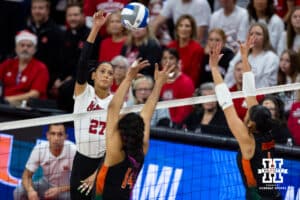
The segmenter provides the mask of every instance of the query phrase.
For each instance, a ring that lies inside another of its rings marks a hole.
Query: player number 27
[[[90,121],[89,132],[90,134],[94,134],[103,135],[104,133],[104,131],[106,127],[106,122],[101,121],[93,119]],[[98,130],[98,134],[97,132]]]

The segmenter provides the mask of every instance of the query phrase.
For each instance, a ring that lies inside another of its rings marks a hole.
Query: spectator
[[[79,56],[83,46],[83,44],[87,37],[90,30],[85,24],[84,17],[81,4],[76,3],[72,3],[67,5],[66,13],[66,17],[67,29],[65,33],[63,45],[63,49],[62,54],[64,58],[62,67],[60,68],[60,72],[58,77],[55,81],[51,91],[52,96],[57,96],[57,103],[59,108],[68,112],[72,112],[74,103],[73,96],[75,81],[76,68]],[[93,51],[92,59],[96,60],[98,51]]]
[[[300,1],[298,0],[278,0],[273,3],[275,3],[276,13],[282,18],[285,23],[287,23],[290,17],[291,13],[295,6],[299,6],[300,5]]]
[[[281,55],[284,50],[287,49],[291,49],[297,52],[299,52],[300,48],[300,6],[296,7],[292,10],[292,11],[289,19],[287,23],[287,31],[282,33],[281,36],[280,43],[279,41],[279,46],[277,50],[277,54],[280,55]]]
[[[148,25],[147,27],[134,30],[131,31],[128,36],[126,42],[122,48],[121,53],[121,55],[125,56],[128,60],[129,64],[130,65],[139,57],[149,61],[151,65],[143,69],[142,69],[140,73],[153,77],[154,75],[154,64],[159,62],[161,58],[161,49],[160,45],[158,41],[153,34],[150,29]]]
[[[237,41],[239,41],[243,40],[241,33],[242,34],[248,31],[246,30],[242,30],[246,28],[245,26],[242,26],[242,20],[248,16],[247,13],[246,9],[240,7],[236,5],[236,0],[218,0],[221,4],[222,8],[221,8],[213,13],[211,17],[209,29],[210,30],[217,28],[223,29],[223,30],[226,34],[226,42],[227,46],[231,48],[233,51],[237,52],[238,48],[238,44]]]
[[[163,24],[167,19],[172,18],[173,24],[175,24],[178,20],[181,15],[187,14],[194,17],[196,22],[197,30],[197,40],[200,42],[204,42],[205,37],[209,23],[211,12],[211,10],[207,0],[167,0],[163,6],[160,15],[156,17],[152,24],[153,29],[154,33],[157,33],[157,31],[161,24]]]
[[[205,133],[209,133],[223,135],[228,134],[228,136],[230,132],[228,128],[224,114],[222,110],[218,105],[217,102],[210,102],[208,103],[204,103],[200,105],[195,105],[194,109],[183,122],[183,127],[187,128],[187,130],[192,131]],[[214,95],[215,93],[214,89],[214,85],[212,82],[208,82],[200,85],[199,89],[196,90],[194,96],[199,96]]]
[[[231,92],[238,91],[242,91],[242,77],[243,73],[242,68],[242,61],[238,61],[240,62],[237,62],[234,68],[234,74],[235,84],[229,89]],[[233,99],[234,106],[238,115],[241,120],[245,120],[244,119],[248,110],[245,98],[241,97],[243,98],[239,98]],[[256,95],[256,98],[258,102],[262,102],[261,101],[264,97],[264,95]]]
[[[27,13],[28,5],[27,0],[17,0],[19,1],[11,0],[1,0],[0,3],[0,26],[4,30],[0,32],[0,62],[2,62],[6,59],[14,56],[14,37],[18,31],[19,31],[25,28]]]
[[[208,35],[208,39],[207,44],[205,48],[205,55],[203,61],[203,63],[201,63],[201,71],[202,69],[200,80],[201,83],[210,82],[212,82],[212,78],[211,71],[208,61],[209,61],[209,55],[211,48],[213,48],[217,43],[221,43],[222,44],[222,48],[221,52],[223,55],[219,62],[219,68],[220,72],[224,78],[227,71],[230,62],[234,56],[234,52],[230,49],[225,46],[226,38],[226,36],[223,30],[218,28],[214,28],[216,29],[211,29]]]
[[[162,46],[166,46],[172,39],[172,38],[169,32],[169,28],[172,28],[167,26],[167,23],[162,23],[157,29],[156,34],[155,34],[157,38]],[[164,0],[150,0],[148,6],[150,14],[150,24],[152,24],[156,18],[160,13],[162,9]]]
[[[37,144],[32,151],[30,156],[27,162],[22,178],[22,185],[17,187],[14,191],[14,200],[29,199],[54,199],[63,200],[70,199],[70,188],[69,183],[72,166],[73,159],[76,151],[76,147],[73,143],[66,141],[67,136],[64,124],[51,124],[47,132],[47,139],[48,141]],[[32,179],[33,175],[40,166],[43,171],[43,176],[40,180],[33,182]]]
[[[247,7],[248,11],[248,18],[243,18],[242,26],[245,26],[242,30],[246,31],[242,34],[241,40],[244,41],[246,38],[248,28],[253,24],[258,22],[266,25],[269,32],[269,35],[272,47],[277,51],[277,50],[279,46],[279,41],[281,37],[281,35],[284,30],[284,24],[282,20],[275,12],[274,4],[273,0],[251,0]]]
[[[248,5],[250,0],[237,0],[237,5],[243,8],[247,8]]]
[[[252,70],[255,75],[255,82],[257,88],[273,86],[277,84],[277,76],[279,63],[279,59],[277,55],[272,51],[272,47],[270,43],[268,31],[265,25],[260,23],[256,23],[251,26],[249,30],[248,37],[255,35],[255,40],[253,46],[250,50],[248,57],[249,62],[252,68]],[[235,82],[233,75],[234,67],[241,59],[241,55],[239,51],[236,56],[231,60],[227,73],[225,76],[225,82],[230,88]]]
[[[4,89],[4,97],[10,104],[15,105],[19,105],[23,100],[27,100],[31,98],[37,98],[44,99],[48,96],[46,95],[48,80],[49,82],[49,75],[46,67],[44,64],[33,57],[36,51],[37,41],[37,36],[25,30],[18,33],[15,38],[16,47],[15,50],[17,55],[16,58],[6,60],[0,64],[0,81],[2,81]]]
[[[195,86],[199,85],[201,74],[200,75],[201,70],[200,66],[203,61],[204,55],[204,50],[196,40],[196,25],[195,21],[193,17],[189,15],[181,15],[177,21],[175,27],[175,40],[171,42],[168,46],[170,48],[175,48],[179,52],[179,56],[181,61],[181,71],[190,77],[193,81]]]
[[[180,62],[178,52],[174,49],[164,49],[161,64],[164,67],[167,63],[170,67],[175,65],[174,70],[169,74],[169,78],[167,82],[163,87],[161,93],[161,100],[169,100],[185,98],[192,97],[195,89],[193,82],[191,78],[180,71]],[[174,128],[178,128],[183,121],[191,112],[193,108],[189,106],[182,106],[178,107],[170,108],[169,109],[170,114],[172,123]]]
[[[76,72],[76,66],[82,47],[83,43],[86,39],[90,30],[85,24],[84,17],[81,5],[77,3],[67,4],[66,15],[65,17],[67,25],[67,29],[65,33],[64,41],[63,46],[63,64],[58,78],[55,82],[53,87],[58,88],[65,82],[71,79],[75,76]]]
[[[66,10],[68,6],[69,3],[79,3],[83,1],[84,0],[51,0],[50,12],[50,16],[59,26],[63,28],[65,26],[65,22]]]
[[[54,82],[58,77],[60,70],[62,66],[62,57],[63,33],[55,23],[49,18],[50,6],[50,1],[46,0],[31,0],[31,17],[28,23],[28,29],[32,32],[36,34],[38,38],[38,43],[36,55],[36,58],[44,62],[48,68],[50,79],[48,86],[49,89],[51,89]]]
[[[272,118],[275,122],[273,126],[272,133],[274,137],[275,142],[277,143],[286,144],[289,138],[292,138],[291,134],[287,126],[284,111],[284,103],[277,96],[271,95],[267,95],[262,102],[262,105],[267,108],[268,108],[271,113]]]
[[[114,57],[119,55],[121,54],[121,50],[125,42],[126,38],[126,30],[122,24],[120,11],[114,11],[109,17],[106,26],[107,32],[109,35],[108,37],[102,40],[100,45],[99,52],[99,60],[100,62],[107,61],[111,61]]]
[[[127,60],[124,56],[119,55],[119,56],[114,57],[111,62],[114,68],[113,83],[110,89],[112,93],[115,93],[117,89],[121,83],[124,79],[126,75],[127,71],[129,67],[129,64]]]
[[[133,101],[129,101],[127,105],[128,106],[140,104],[145,104],[147,100],[151,93],[154,86],[154,82],[152,78],[148,76],[141,76],[133,80],[132,87]],[[169,111],[166,107],[165,109],[156,109],[153,114],[150,125],[153,126],[164,126],[169,127],[170,125],[170,116]]]
[[[298,92],[298,96],[296,100],[292,105],[289,115],[288,120],[288,127],[294,139],[294,143],[297,145],[300,145],[300,131],[299,133],[300,127],[300,92]]]
[[[101,10],[102,10],[107,13],[113,13],[114,11],[121,10],[124,6],[130,2],[130,0],[84,0],[84,14],[86,17],[86,25],[91,28],[92,27],[92,23],[93,15],[96,11]],[[105,33],[105,31],[101,31],[104,33]]]
[[[292,50],[285,50],[281,56],[280,59],[278,75],[278,85],[295,83],[300,82],[299,61],[299,55],[295,52]],[[293,102],[296,98],[299,92],[300,91],[289,91],[280,94],[281,100],[284,102],[285,108],[284,107],[285,112],[289,112],[290,109]]]

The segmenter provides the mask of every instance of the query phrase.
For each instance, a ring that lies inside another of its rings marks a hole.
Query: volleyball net
[[[208,132],[192,132],[181,129],[159,128],[152,128],[149,152],[146,157],[145,163],[136,183],[133,193],[132,199],[229,199],[245,199],[245,190],[237,166],[236,157],[238,145],[233,137],[228,137],[212,134]],[[86,113],[74,114],[67,114],[4,122],[0,122],[0,194],[7,199],[13,199],[13,191],[18,184],[20,184],[22,174],[29,156],[36,143],[47,139],[45,133],[47,129],[47,125],[56,123],[69,122],[79,119],[85,116],[102,116],[106,112],[101,110]],[[274,166],[280,169],[287,169],[286,173],[282,173],[277,176],[282,178],[276,183],[286,200],[300,199],[300,147],[283,144],[275,146],[279,157],[277,158],[282,159],[282,165]],[[158,102],[157,109],[199,104],[216,101],[216,95],[209,95],[168,101]],[[300,83],[292,84],[257,89],[257,95],[264,95],[269,94],[284,95],[292,91],[300,90]],[[122,109],[123,113],[140,111],[142,104]],[[74,129],[71,125],[68,129],[68,139],[74,142]],[[244,93],[240,92],[232,92],[233,99],[242,98]],[[44,174],[39,169],[34,176],[34,180],[38,180]],[[295,118],[299,118],[300,125],[300,114],[298,117],[296,108]],[[291,103],[298,104],[294,98]]]

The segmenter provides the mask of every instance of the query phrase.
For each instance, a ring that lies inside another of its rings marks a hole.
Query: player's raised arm
[[[152,117],[154,111],[160,95],[161,89],[166,82],[168,78],[169,73],[176,67],[174,66],[169,67],[168,64],[162,67],[164,68],[160,71],[159,72],[158,65],[156,62],[155,67],[155,82],[154,87],[151,93],[142,109],[140,114],[144,121],[145,125],[144,137],[143,144],[143,150],[145,154],[147,153],[149,145],[150,131],[150,124]]]
[[[248,148],[249,144],[251,144],[251,139],[248,133],[248,129],[240,119],[237,114],[235,108],[234,109],[232,98],[228,88],[224,82],[218,68],[218,63],[220,59],[223,56],[220,54],[221,48],[221,44],[217,44],[214,48],[211,49],[210,54],[209,63],[215,85],[215,90],[217,98],[219,104],[223,110],[229,127],[233,135],[234,135],[238,142],[242,152],[246,152]]]
[[[86,41],[83,46],[78,63],[77,69],[76,80],[74,91],[75,96],[79,95],[85,90],[88,78],[88,73],[89,71],[88,66],[88,62],[91,56],[93,49],[93,45],[100,29],[105,23],[109,15],[109,14],[104,15],[106,14],[101,10],[97,12],[96,12],[93,17],[93,25],[91,30]]]
[[[113,97],[108,107],[107,119],[106,134],[106,139],[107,153],[109,154],[111,150],[116,149],[122,146],[121,141],[118,139],[113,138],[115,133],[117,132],[117,124],[119,120],[120,116],[120,111],[125,100],[125,98],[130,87],[133,79],[135,78],[139,71],[145,67],[150,65],[148,60],[141,61],[141,59],[138,59],[129,69],[124,80],[121,83]]]
[[[258,104],[256,97],[256,95],[255,80],[254,75],[251,69],[251,67],[248,61],[249,50],[251,49],[256,38],[253,36],[249,36],[251,37],[248,37],[247,41],[243,43],[240,43],[240,49],[242,61],[243,76],[242,89],[244,93],[246,100],[246,102],[248,109],[252,107],[253,106]]]

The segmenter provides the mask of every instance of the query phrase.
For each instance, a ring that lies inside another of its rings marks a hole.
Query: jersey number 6
[[[97,130],[98,131],[98,135],[103,135],[104,133],[104,131],[106,127],[106,122],[101,121],[93,119],[90,121],[89,132],[91,134],[97,134]]]

